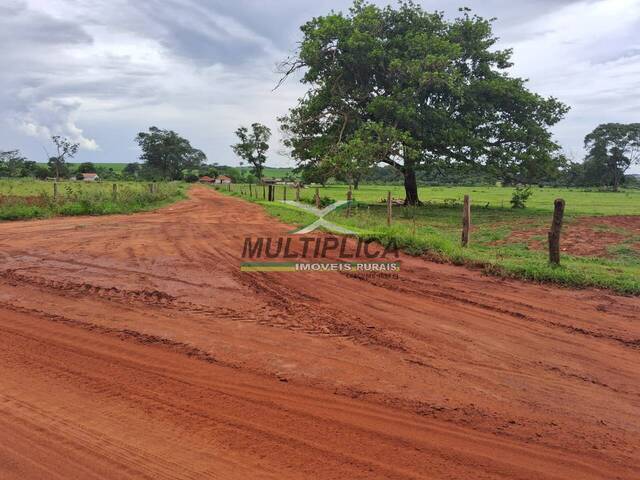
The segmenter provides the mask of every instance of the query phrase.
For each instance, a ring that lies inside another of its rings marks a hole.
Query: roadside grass
[[[13,220],[59,216],[88,215],[101,215],[138,212],[158,208],[186,197],[184,184],[177,182],[157,183],[157,191],[150,192],[147,184],[132,182],[115,182],[117,186],[117,195],[113,195],[113,182],[105,183],[64,182],[58,183],[58,195],[54,197],[52,182],[33,180],[0,180],[0,220]]]
[[[622,294],[640,295],[640,258],[635,250],[627,246],[612,247],[611,258],[582,257],[563,254],[560,267],[549,264],[546,250],[531,250],[526,243],[516,241],[508,242],[508,238],[512,230],[530,229],[545,225],[550,222],[550,214],[538,211],[489,209],[478,208],[472,209],[473,226],[470,246],[463,248],[460,241],[461,208],[435,206],[414,208],[410,207],[395,207],[396,214],[390,227],[386,226],[386,207],[378,206],[352,208],[352,215],[347,218],[344,210],[330,214],[328,219],[338,224],[351,228],[364,237],[386,245],[393,243],[410,254],[424,256],[432,260],[479,268],[488,273],[496,275],[577,287],[595,287],[606,288]],[[415,217],[400,213],[404,209],[415,210]],[[574,218],[569,217],[565,219],[569,224]]]
[[[470,247],[462,248],[460,243],[461,227],[461,207],[457,201],[445,201],[416,207],[394,206],[392,226],[386,226],[386,206],[378,203],[371,204],[356,202],[348,218],[345,208],[332,212],[326,219],[354,230],[363,238],[377,241],[385,245],[394,244],[411,255],[422,256],[432,260],[479,268],[488,274],[575,287],[596,287],[608,289],[621,294],[640,295],[640,257],[629,243],[612,246],[608,257],[585,257],[562,254],[560,267],[549,264],[546,250],[533,250],[524,241],[508,240],[512,232],[526,231],[549,226],[551,219],[551,208],[513,209],[474,204],[472,208],[472,230]],[[253,188],[254,198],[248,198],[248,188],[236,185],[231,193],[219,188],[222,193],[234,195],[260,204],[270,213],[286,223],[299,226],[316,220],[313,216],[289,206],[262,200],[262,190]],[[602,205],[596,206],[589,195],[607,195],[599,192],[581,192],[568,189],[539,189],[554,192],[546,195],[552,200],[560,193],[572,193],[570,197],[577,208],[567,210],[564,223],[569,224],[580,216],[603,214]],[[620,197],[624,203],[621,208],[628,214],[640,214],[640,205],[630,205],[625,194]],[[319,193],[346,192],[346,186],[340,189],[331,186]],[[293,199],[296,193],[289,189],[286,198]],[[546,243],[546,237],[538,234],[535,239]],[[376,192],[386,192],[389,187],[376,188]],[[316,192],[312,189],[304,189],[305,195]],[[469,191],[478,193],[479,189],[471,187]],[[367,185],[361,191],[372,192]],[[430,187],[434,190],[449,187]],[[635,192],[630,192],[630,196],[635,198]]]

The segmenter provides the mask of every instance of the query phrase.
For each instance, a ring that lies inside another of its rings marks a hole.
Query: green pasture
[[[539,210],[548,212],[553,210],[553,203],[556,198],[563,198],[566,203],[566,214],[597,215],[640,215],[640,190],[636,189],[621,190],[620,192],[600,191],[594,189],[538,187],[532,187],[533,194],[526,203],[527,211]],[[472,203],[475,207],[511,209],[510,199],[514,191],[513,187],[471,187],[458,186],[452,187],[431,186],[419,188],[419,197],[425,204],[452,205],[461,204],[465,194],[470,195]],[[392,197],[396,200],[404,200],[404,187],[399,185],[386,186],[382,185],[363,185],[357,190],[353,190],[353,199],[361,203],[374,204],[385,203],[388,191],[392,191]],[[324,187],[319,187],[320,196],[333,200],[346,200],[348,185],[328,185]],[[315,187],[307,187],[300,190],[301,199],[311,201],[315,194]],[[279,184],[276,188],[276,199],[283,199],[285,187]],[[295,198],[295,189],[287,186],[287,199]],[[232,189],[248,189],[248,185],[233,185]],[[258,189],[260,196],[262,193],[262,186],[252,186]]]
[[[586,257],[563,254],[560,266],[549,266],[546,250],[532,249],[528,243],[510,238],[513,233],[541,230],[539,241],[545,242],[544,233],[550,224],[554,198],[564,198],[567,204],[564,224],[569,225],[580,217],[606,215],[640,215],[640,191],[611,192],[607,193],[574,189],[536,188],[525,209],[511,209],[509,202],[513,189],[498,187],[426,187],[420,189],[421,200],[426,203],[418,207],[393,206],[393,223],[389,228],[386,223],[386,206],[382,203],[387,191],[392,190],[394,198],[403,198],[401,187],[365,185],[353,193],[355,203],[348,217],[346,208],[330,213],[328,219],[358,232],[360,236],[386,243],[393,242],[409,253],[447,262],[478,267],[491,274],[582,287],[592,286],[607,288],[623,294],[640,294],[640,253],[635,246],[640,244],[640,239],[633,231],[619,232],[624,236],[619,244],[610,245],[606,257]],[[309,223],[314,217],[291,206],[262,201],[262,187],[252,186],[252,198],[247,186],[234,185],[230,192],[223,186],[220,191],[260,203],[268,212],[286,223],[301,225]],[[460,244],[461,224],[461,203],[464,193],[472,196],[472,221],[473,227],[470,246],[463,249]],[[334,185],[320,189],[320,196],[337,200],[346,198],[347,187]],[[301,189],[301,198],[311,202],[316,188]],[[277,186],[277,199],[284,198],[284,186]],[[295,189],[288,187],[287,200],[295,199]]]

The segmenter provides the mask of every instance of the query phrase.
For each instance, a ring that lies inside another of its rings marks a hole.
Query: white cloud
[[[79,102],[48,99],[37,103],[30,105],[26,111],[18,115],[16,119],[16,123],[19,129],[26,134],[32,136],[42,139],[48,139],[54,135],[66,136],[71,140],[80,144],[80,148],[92,151],[98,150],[99,146],[94,139],[88,138],[84,135],[83,131],[76,123],[76,112],[80,106]]]

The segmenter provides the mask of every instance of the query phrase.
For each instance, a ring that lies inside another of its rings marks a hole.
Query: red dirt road
[[[460,268],[404,257],[399,279],[354,279],[340,273],[240,273],[239,264],[245,235],[279,235],[291,229],[268,218],[259,207],[197,186],[188,200],[156,212],[125,216],[70,218],[0,224],[0,479],[200,479],[204,478],[345,479],[640,479],[640,300],[594,290],[574,291],[493,278]]]

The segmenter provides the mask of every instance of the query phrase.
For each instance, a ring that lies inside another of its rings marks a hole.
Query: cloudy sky
[[[233,132],[239,125],[259,121],[277,130],[276,117],[286,112],[303,92],[302,86],[291,80],[273,92],[278,76],[274,66],[295,50],[300,25],[313,16],[347,8],[351,1],[347,0],[0,0],[0,123],[0,150],[19,148],[33,160],[44,161],[51,148],[48,137],[54,133],[67,136],[81,143],[79,161],[132,162],[139,154],[133,140],[136,133],[153,125],[178,131],[217,163],[238,164],[229,146],[234,141]],[[498,18],[494,25],[502,47],[514,48],[514,74],[530,79],[530,87],[543,95],[554,95],[572,107],[570,114],[554,130],[566,153],[578,160],[582,158],[582,138],[600,122],[640,122],[640,0],[468,0],[464,1],[422,0],[424,7],[456,15],[458,6],[468,6],[481,15]],[[293,162],[277,153],[282,147],[273,144],[269,164],[288,167]]]

